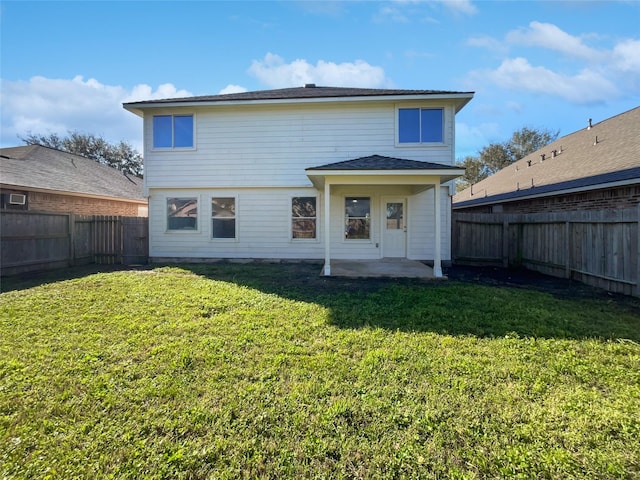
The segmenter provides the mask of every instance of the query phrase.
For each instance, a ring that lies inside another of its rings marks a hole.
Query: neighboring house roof
[[[435,163],[403,159],[396,158],[378,155],[372,155],[370,156],[309,168],[306,170],[440,170],[444,169],[461,170],[460,167]]]
[[[640,183],[640,106],[633,109],[563,137],[453,196],[453,208],[459,208],[492,204],[601,188]]]
[[[458,98],[457,110],[461,109],[473,96],[473,92],[463,92],[427,90],[385,89],[354,88],[315,86],[315,84],[308,84],[304,87],[300,87],[216,95],[175,98],[123,103],[124,108],[140,115],[139,109],[144,107],[187,106],[196,104],[245,103],[259,102],[259,103],[303,101],[335,100],[348,98],[353,100],[360,99],[369,99],[386,97],[395,98]]]
[[[88,158],[39,145],[24,146],[0,149],[0,183],[4,187],[10,187],[96,197],[133,200],[142,203],[146,203],[142,189],[143,179],[127,174]]]

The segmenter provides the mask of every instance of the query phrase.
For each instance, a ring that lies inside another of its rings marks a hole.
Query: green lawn
[[[632,305],[602,298],[561,299],[542,292],[455,282],[381,281],[318,279],[318,267],[219,264],[101,273],[0,293],[0,478],[173,478],[554,478],[640,478],[640,310]],[[299,274],[308,268],[308,280]]]

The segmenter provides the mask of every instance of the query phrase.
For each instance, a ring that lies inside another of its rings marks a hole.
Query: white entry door
[[[402,198],[384,198],[382,208],[382,226],[383,230],[382,235],[382,249],[383,257],[396,258],[402,258],[406,257],[407,216],[406,207],[406,200]]]

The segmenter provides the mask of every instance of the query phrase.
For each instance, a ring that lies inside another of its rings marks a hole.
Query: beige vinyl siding
[[[432,260],[435,245],[434,228],[434,188],[426,191],[409,198],[409,218],[408,227],[409,233],[407,251],[407,258],[417,260]],[[440,191],[441,199],[441,260],[450,260],[451,256],[449,237],[450,233],[449,188],[443,186]]]
[[[305,168],[327,164],[374,154],[447,164],[451,164],[453,157],[453,107],[445,107],[445,145],[431,146],[396,146],[396,103],[389,102],[381,104],[311,105],[270,106],[260,105],[217,108],[202,108],[195,110],[171,109],[171,114],[195,112],[196,148],[192,150],[161,151],[152,149],[151,127],[152,115],[145,117],[145,181],[149,188],[167,187],[176,188],[186,185],[196,188],[233,187],[295,187],[311,185],[305,173]],[[419,105],[442,106],[422,101]],[[169,113],[159,109],[154,114]]]
[[[150,257],[215,258],[268,258],[319,259],[323,257],[324,251],[320,239],[291,239],[291,196],[318,196],[317,205],[322,204],[316,189],[296,189],[266,188],[264,189],[188,189],[154,190],[150,199]],[[168,197],[197,197],[199,201],[198,208],[198,231],[166,231],[166,202]],[[236,197],[236,239],[212,239],[211,220],[212,211],[211,204],[211,197]],[[322,224],[318,219],[317,229],[320,236]]]

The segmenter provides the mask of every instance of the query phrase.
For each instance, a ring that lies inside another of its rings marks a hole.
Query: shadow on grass
[[[506,336],[573,339],[627,339],[640,343],[640,304],[633,298],[613,295],[584,285],[530,272],[481,271],[491,278],[477,278],[482,274],[480,270],[449,271],[450,281],[428,281],[416,279],[349,279],[320,277],[321,264],[283,264],[278,265],[266,264],[246,264],[180,265],[192,272],[212,280],[226,281],[293,300],[320,304],[329,310],[331,323],[340,328],[358,329],[368,327],[402,331],[414,331],[453,335],[469,335],[488,338]]]
[[[82,278],[92,274],[119,271],[152,269],[152,266],[99,265],[96,264],[90,264],[90,265],[71,267],[46,271],[32,272],[4,277],[0,277],[0,293],[18,290],[22,290],[46,284],[75,279]]]
[[[191,264],[171,265],[211,280],[228,282],[292,300],[318,304],[328,309],[331,323],[340,328],[356,329],[369,327],[400,331],[428,332],[460,336],[468,335],[485,338],[506,336],[569,339],[627,339],[640,343],[640,303],[631,297],[617,296],[579,284],[538,274],[481,269],[454,269],[447,271],[450,281],[429,281],[414,279],[357,279],[320,277],[321,263],[244,264],[224,262],[211,264]],[[162,267],[156,265],[140,267],[89,266],[19,277],[2,278],[2,291],[28,288],[41,284],[82,277],[93,273],[123,270],[147,270]]]

